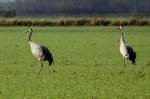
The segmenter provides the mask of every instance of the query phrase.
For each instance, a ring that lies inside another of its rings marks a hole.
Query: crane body
[[[33,32],[31,28],[29,27],[27,30],[27,32],[31,33],[29,35],[29,39],[28,39],[32,54],[39,60],[41,64],[41,68],[39,72],[40,75],[40,73],[43,69],[43,65],[42,61],[48,61],[49,65],[50,65],[54,62],[52,54],[50,52],[47,47],[44,46],[33,42],[31,39],[32,33]]]
[[[125,60],[127,60],[127,59],[131,61],[133,63],[131,64],[136,64],[135,60],[136,58],[136,53],[131,46],[130,46],[126,43],[124,39],[124,35],[122,34],[124,34],[122,30],[122,29],[123,28],[121,26],[117,28],[119,29],[121,34],[120,39],[120,47],[119,47],[121,55],[122,55],[124,62],[124,68],[125,66]]]

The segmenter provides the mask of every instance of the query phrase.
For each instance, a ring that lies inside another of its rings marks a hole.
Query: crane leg
[[[125,66],[126,60],[127,59],[123,58],[124,66],[124,70],[125,68]]]
[[[41,60],[40,65],[41,66],[38,74],[38,77],[41,75],[39,74],[43,72],[43,64]]]

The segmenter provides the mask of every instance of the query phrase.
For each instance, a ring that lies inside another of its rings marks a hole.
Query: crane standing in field
[[[39,70],[38,77],[40,74],[42,70],[43,72],[43,65],[42,61],[48,61],[49,65],[49,66],[54,62],[53,57],[49,50],[47,50],[49,49],[44,46],[33,42],[32,42],[31,38],[33,30],[32,32],[32,30],[29,25],[29,29],[28,27],[26,32],[31,33],[29,35],[29,39],[28,39],[30,46],[32,54],[40,61],[41,65],[40,72]]]
[[[125,43],[124,39],[124,35],[122,34],[124,34],[122,30],[122,28],[124,27],[120,26],[118,28],[121,34],[120,41],[120,52],[123,57],[124,63],[124,69],[125,67],[125,60],[128,59],[133,63],[131,64],[136,64],[135,60],[136,58],[136,54],[132,47]]]

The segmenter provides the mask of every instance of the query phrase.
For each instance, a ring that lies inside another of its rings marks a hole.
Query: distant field
[[[32,40],[34,41],[47,46],[50,49],[54,56],[55,62],[50,68],[45,61],[43,76],[38,79],[38,72],[40,68],[39,63],[32,55],[28,43],[28,34],[23,32],[26,30],[26,27],[0,27],[0,98],[3,99],[149,99],[150,97],[150,27],[126,27],[124,31],[125,31],[125,38],[128,43],[134,47],[137,53],[137,66],[132,66],[128,61],[125,71],[123,68],[122,58],[119,52],[119,34],[116,27],[96,27],[84,26],[82,27],[32,27],[34,31]]]

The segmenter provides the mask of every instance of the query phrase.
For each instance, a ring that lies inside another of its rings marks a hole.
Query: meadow
[[[119,32],[116,27],[109,26],[105,27],[96,26],[64,27],[32,27],[33,31],[33,35],[32,39],[33,41],[44,45],[48,47],[53,54],[55,63],[49,67],[47,62],[44,62],[44,69],[42,77],[38,77],[38,72],[40,68],[39,62],[31,53],[30,48],[28,42],[28,33],[24,33],[27,27],[22,26],[1,26],[0,29],[0,99],[149,99],[150,97],[150,32],[150,28],[148,27],[132,26],[124,28],[125,36],[125,40],[136,50],[137,56],[137,65],[133,65],[128,61],[124,70],[123,65],[123,61],[121,56],[119,52]]]

